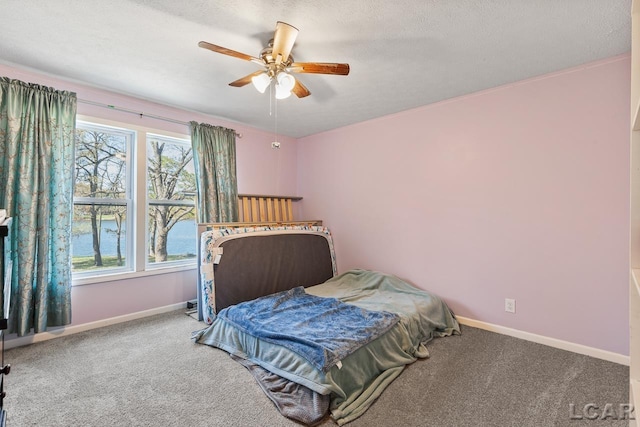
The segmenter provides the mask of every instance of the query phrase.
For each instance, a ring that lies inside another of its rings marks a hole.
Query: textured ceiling
[[[278,132],[295,138],[439,101],[628,52],[630,48],[630,0],[393,0],[189,0],[0,0],[0,62],[28,68],[156,102],[205,113],[271,131],[275,128],[268,93],[260,94],[250,85],[236,89],[227,84],[260,68],[253,63],[198,48],[200,39],[257,57],[272,35],[278,20],[295,25],[300,31],[292,53],[297,62],[348,62],[352,68],[349,76],[297,75],[313,94],[300,100],[294,96],[277,102]]]

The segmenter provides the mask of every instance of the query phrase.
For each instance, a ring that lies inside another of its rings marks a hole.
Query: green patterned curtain
[[[198,205],[198,222],[202,223],[211,222],[233,222],[238,220],[238,200],[236,166],[235,131],[230,129],[192,122],[190,122],[191,136],[195,168]]]
[[[0,77],[0,208],[7,208],[7,215],[13,217],[12,230],[14,257],[12,281],[11,307],[9,313],[9,331],[22,336],[30,333],[31,328],[36,333],[46,331],[47,326],[59,326],[71,323],[71,259],[70,246],[73,192],[74,144],[77,99],[75,93],[57,91],[51,88]]]

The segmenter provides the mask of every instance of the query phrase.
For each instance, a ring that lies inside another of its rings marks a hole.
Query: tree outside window
[[[148,215],[149,236],[148,241],[149,263],[162,263],[195,257],[196,243],[195,238],[185,242],[184,236],[195,236],[195,195],[196,189],[192,150],[189,141],[175,139],[153,135],[149,135],[147,146],[147,177]]]
[[[127,212],[131,204],[128,181],[130,177],[130,162],[126,161],[131,149],[134,133],[119,130],[93,126],[78,125],[76,133],[76,152],[72,254],[73,271],[122,267],[127,267],[127,261],[123,251],[125,245]]]

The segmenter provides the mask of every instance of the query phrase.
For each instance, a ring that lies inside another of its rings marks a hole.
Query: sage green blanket
[[[305,289],[310,294],[323,297],[331,297],[370,310],[382,310],[398,314],[401,320],[384,335],[355,351],[325,373],[314,367],[302,357],[282,346],[262,341],[239,330],[219,317],[207,328],[194,333],[193,338],[197,342],[218,347],[234,355],[248,360],[279,376],[302,385],[320,394],[331,395],[330,413],[333,419],[340,425],[347,423],[362,415],[388,385],[401,373],[405,366],[420,358],[429,357],[425,344],[433,338],[445,336],[460,332],[459,325],[450,310],[440,298],[425,291],[418,289],[394,276],[366,270],[352,270],[333,278],[324,283]]]

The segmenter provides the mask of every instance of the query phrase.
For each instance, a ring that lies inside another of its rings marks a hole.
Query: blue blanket
[[[305,358],[314,366],[323,372],[327,372],[341,360],[359,348],[381,336],[398,322],[399,316],[392,313],[366,310],[340,301],[334,298],[319,297],[305,293],[303,286],[228,307],[221,311],[218,316],[246,333],[266,341],[283,346]]]

